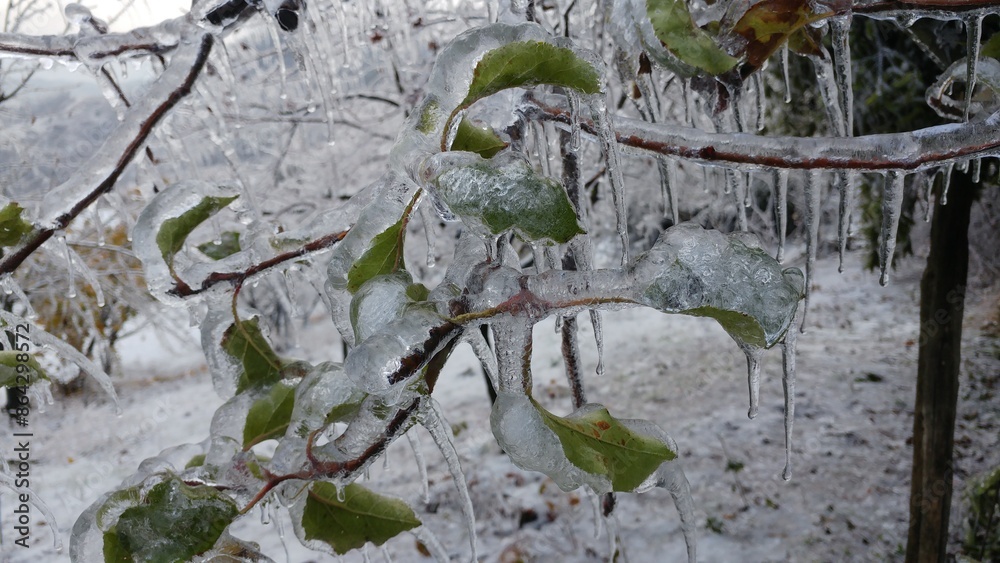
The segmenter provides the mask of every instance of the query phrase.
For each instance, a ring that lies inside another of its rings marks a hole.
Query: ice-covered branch
[[[329,234],[307,243],[296,249],[278,255],[258,263],[242,271],[232,272],[219,272],[209,275],[198,288],[192,288],[182,281],[177,280],[173,289],[169,290],[170,294],[180,297],[185,297],[201,293],[222,282],[228,282],[238,286],[247,280],[272,268],[282,263],[299,258],[307,254],[328,248],[341,240],[348,234],[346,230]]]
[[[164,73],[159,77],[147,96],[130,108],[116,130],[88,161],[68,180],[48,193],[43,201],[42,212],[37,228],[21,244],[0,260],[0,274],[12,273],[21,263],[59,230],[64,228],[103,194],[111,190],[121,174],[139,151],[162,118],[182,99],[186,96],[205,65],[213,44],[213,35],[205,33],[200,40],[182,48]]]
[[[887,170],[915,170],[934,167],[951,162],[1000,154],[1000,111],[981,121],[937,126],[907,132],[850,137],[802,137],[780,136],[771,137],[741,133],[712,133],[689,127],[622,118],[615,120],[616,137],[621,145],[651,153],[677,157],[709,164],[741,168],[828,169],[872,171]],[[570,124],[570,115],[568,111],[539,104],[532,116]],[[594,134],[595,130],[591,124],[584,124],[584,129]]]

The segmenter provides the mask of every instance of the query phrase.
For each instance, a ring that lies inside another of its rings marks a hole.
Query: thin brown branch
[[[329,234],[305,244],[299,248],[278,255],[254,265],[244,271],[214,273],[210,274],[201,284],[199,288],[192,288],[184,282],[178,280],[174,287],[167,293],[180,297],[187,297],[201,293],[220,283],[227,282],[237,287],[241,286],[246,280],[264,272],[282,263],[298,258],[307,254],[328,248],[343,239],[349,230]]]
[[[0,260],[0,274],[11,273],[56,232],[64,228],[75,218],[101,196],[111,190],[122,173],[136,155],[162,118],[182,99],[190,93],[192,86],[204,67],[213,44],[213,35],[205,34],[201,38],[200,46],[193,63],[178,86],[142,120],[135,135],[127,144],[115,164],[99,183],[85,197],[73,204],[71,208],[57,217],[53,226],[39,229],[32,232],[22,244]],[[88,164],[101,160],[107,156],[100,149]],[[173,77],[166,74],[160,77],[162,81]]]

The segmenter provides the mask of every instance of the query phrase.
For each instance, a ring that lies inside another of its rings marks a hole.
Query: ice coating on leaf
[[[485,239],[513,230],[526,241],[548,241],[562,243],[583,232],[572,206],[562,185],[551,179],[537,175],[522,155],[503,151],[487,161],[475,153],[459,152],[447,152],[430,157],[421,167],[420,175],[437,197],[468,226]]]
[[[426,95],[410,115],[391,153],[390,162],[395,170],[416,172],[414,166],[430,155],[440,150],[440,143],[448,117],[454,109],[459,107],[468,94],[477,62],[488,52],[511,43],[528,41],[555,42],[541,27],[533,23],[513,25],[498,23],[464,32],[451,41],[439,52],[425,88]]]
[[[515,465],[523,469],[542,472],[554,480],[563,491],[571,491],[585,484],[599,494],[612,491],[611,481],[607,476],[589,473],[577,467],[567,459],[557,435],[546,425],[531,399],[522,393],[500,391],[491,413],[490,421],[494,436]]]
[[[351,303],[351,322],[354,329],[355,342],[362,343],[368,338],[384,329],[388,323],[400,317],[405,307],[410,301],[406,294],[407,288],[413,283],[410,275],[404,271],[372,278],[359,288],[353,297]]]
[[[165,222],[172,220],[195,208],[207,198],[227,199],[239,194],[236,188],[228,186],[219,186],[212,183],[194,180],[189,180],[174,185],[156,195],[140,214],[132,231],[133,241],[133,249],[143,266],[144,276],[151,293],[162,301],[169,303],[179,303],[178,299],[169,293],[175,281],[171,273],[171,265],[166,262],[161,245],[161,229]]]
[[[665,312],[714,317],[737,342],[764,347],[773,346],[789,326],[803,291],[803,276],[797,268],[783,269],[755,243],[748,247],[748,242],[757,240],[751,235],[725,235],[716,231],[706,231],[697,225],[683,224],[665,230],[651,250],[636,259],[629,272],[637,292],[636,301]]]
[[[901,171],[892,171],[886,177],[882,197],[882,223],[880,237],[879,255],[881,272],[879,283],[884,286],[888,284],[889,275],[895,250],[897,234],[904,194],[905,174]]]
[[[458,454],[453,441],[453,432],[445,417],[440,405],[433,398],[429,397],[422,401],[422,407],[420,413],[421,423],[428,431],[441,452],[449,469],[459,497],[463,514],[469,535],[470,551],[469,561],[478,561],[477,542],[473,504],[468,488],[468,483],[461,465]]]
[[[412,194],[413,186],[407,182],[405,178],[390,172],[366,189],[372,191],[371,203],[364,207],[357,216],[353,226],[345,237],[333,247],[327,268],[326,292],[331,302],[347,304],[351,301],[348,291],[350,269],[365,253],[372,245],[374,239],[388,228],[398,222]],[[335,324],[348,342],[353,342],[353,333],[349,318],[349,311],[345,308],[333,310]]]

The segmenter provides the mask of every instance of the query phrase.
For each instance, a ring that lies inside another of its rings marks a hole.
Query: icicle
[[[684,102],[684,114],[685,124],[689,126],[693,125],[694,112],[692,110],[694,103],[690,86],[690,79],[685,78],[681,79],[682,91]]]
[[[981,178],[982,160],[977,158],[972,160],[971,173],[972,178],[972,182],[976,184],[980,183]]]
[[[121,414],[122,410],[118,402],[117,396],[110,378],[106,373],[89,359],[67,343],[51,334],[36,324],[31,323],[31,333],[33,342],[37,345],[50,347],[60,355],[79,366],[82,370],[95,379],[101,388],[107,393],[114,403],[116,414]],[[0,316],[8,325],[25,324],[26,320],[1,309]]]
[[[619,160],[619,154],[618,143],[614,132],[612,118],[601,98],[594,110],[594,118],[597,123],[607,163],[616,215],[616,221],[617,231],[623,248],[622,252],[621,265],[626,266],[629,260],[629,242],[627,230],[627,212],[625,199],[623,174]]]
[[[840,86],[836,78],[836,74],[829,59],[829,54],[822,57],[818,56],[810,57],[823,102],[826,106],[828,117],[834,136],[847,136],[847,126],[840,99]]]
[[[574,153],[578,153],[581,145],[581,103],[579,95],[567,88],[566,93],[570,109],[570,139],[569,150]]]
[[[23,316],[30,321],[36,320],[38,316],[31,304],[29,298],[11,274],[7,274],[0,278],[0,282],[6,295],[14,295],[25,307],[25,312]]]
[[[426,462],[420,447],[418,439],[415,433],[407,431],[406,436],[413,452],[419,475],[421,480],[422,490],[422,501],[424,505],[429,504],[430,500],[429,483]]]
[[[56,551],[63,551],[63,544],[55,516],[39,494],[26,485],[27,479],[20,479],[16,480],[8,474],[10,471],[5,462],[5,472],[0,472],[0,484],[7,487],[21,498],[27,497],[27,502],[36,508],[46,522],[53,534],[53,546]]]
[[[304,64],[308,83],[313,87],[319,89],[323,102],[327,128],[327,141],[331,146],[335,141],[335,122],[334,115],[335,105],[332,93],[332,83],[324,79],[324,75],[318,68],[327,69],[330,63],[329,58],[319,47],[314,29],[319,30],[329,29],[320,18],[319,10],[310,9],[306,7],[303,11],[309,21],[300,26],[301,34],[291,34],[291,40],[298,44],[300,50],[305,52],[301,60]],[[348,54],[347,42],[345,42],[345,61]],[[316,68],[319,62],[320,67]]]
[[[679,215],[677,189],[674,190],[677,176],[677,166],[673,159],[665,158],[657,158],[657,160],[662,182],[661,185],[663,193],[664,205],[664,216],[667,217],[667,210],[669,209],[673,226],[679,224]]]
[[[753,171],[747,171],[742,178],[745,184],[743,204],[744,208],[751,208],[753,204],[753,194],[752,190],[753,182]]]
[[[896,243],[897,231],[899,223],[904,192],[905,174],[901,171],[891,171],[887,176],[882,196],[882,213],[881,242],[879,252],[881,267],[880,285],[887,286],[889,279],[889,275]]]
[[[979,58],[983,15],[975,15],[966,22],[967,34],[966,80],[966,87],[963,116],[964,121],[968,122],[971,104],[976,84],[978,62]]]
[[[933,190],[937,173],[937,170],[933,175],[931,175],[927,182],[927,186],[925,192],[925,204],[924,223],[929,222],[932,208],[933,206],[932,200],[933,194]]]
[[[417,209],[423,223],[426,245],[426,264],[428,268],[434,268],[437,262],[436,251],[436,241],[438,237],[437,233],[435,229],[438,218],[433,209],[433,204],[426,195],[421,198],[422,205],[418,205]]]
[[[839,94],[840,109],[843,116],[845,129],[843,134],[848,137],[853,136],[853,78],[849,40],[849,33],[853,17],[849,15],[834,17],[829,20],[833,38],[832,45],[834,53],[834,76]]]
[[[287,71],[285,61],[285,56],[278,31],[279,25],[273,18],[266,18],[271,21],[264,26],[267,30],[270,39],[274,48],[277,60],[280,85],[279,94],[279,99],[283,100],[287,99]]]
[[[103,197],[115,212],[122,223],[126,225],[130,225],[133,223],[133,219],[130,214],[123,198],[117,191],[112,190],[112,191],[105,193]],[[131,242],[131,229],[126,229],[128,242]]]
[[[95,294],[95,302],[98,307],[104,307],[105,303],[105,298],[98,279],[94,272],[78,254],[66,243],[65,250],[67,255],[71,257],[71,263],[74,264],[83,278],[91,287]]]
[[[783,258],[787,225],[787,201],[788,169],[776,169],[774,174],[775,198],[775,208],[777,223],[778,248],[776,258],[777,262],[782,262]]]
[[[782,345],[782,360],[783,370],[782,383],[784,395],[784,420],[785,442],[785,464],[782,474],[782,478],[787,481],[791,479],[791,455],[792,433],[794,418],[794,410],[795,404],[794,399],[796,348],[796,341],[795,318],[791,324],[785,335]]]
[[[849,229],[854,206],[854,186],[856,181],[857,175],[856,171],[849,170],[838,173],[838,181],[840,193],[840,204],[838,222],[838,244],[839,260],[838,271],[842,273],[844,268],[844,257],[849,237]]]
[[[789,50],[788,43],[784,42],[782,46],[781,53],[782,74],[784,81],[785,91],[784,102],[789,103],[792,101],[791,86],[789,74]]]
[[[227,100],[231,103],[234,116],[233,120],[235,128],[240,128],[242,124],[240,105],[238,102],[237,91],[237,81],[232,69],[232,63],[226,45],[224,41],[220,41],[215,53],[219,59],[216,69],[222,79],[228,90]],[[279,52],[281,48],[276,48]]]
[[[766,101],[764,87],[764,83],[761,72],[757,72],[752,75],[755,93],[756,109],[756,131],[763,131],[765,127],[765,103]]]
[[[760,373],[760,361],[763,349],[747,345],[743,347],[747,362],[749,401],[748,418],[753,419],[758,415],[759,405]]]
[[[590,314],[596,345],[598,356],[596,371],[597,377],[603,377],[605,372],[604,357],[604,341],[603,324],[601,312],[596,309],[591,309]]]
[[[941,205],[947,205],[947,200],[950,184],[952,174],[955,166],[954,162],[947,165],[944,169],[943,181],[942,188]]]
[[[807,233],[807,254],[805,299],[803,317],[803,327],[805,323],[805,317],[808,311],[811,294],[811,287],[815,274],[815,266],[818,243],[822,189],[819,183],[819,170],[807,170],[806,175],[805,187],[806,205],[805,221]]]
[[[66,297],[69,299],[74,299],[77,295],[75,284],[75,272],[73,259],[65,236],[59,235],[56,239],[57,244],[60,248],[63,254],[67,264],[68,278],[68,287]]]
[[[745,188],[742,175],[739,171],[727,168],[725,169],[726,181],[726,188],[725,193],[730,194],[734,196],[737,213],[738,226],[740,231],[745,232],[748,230],[748,226],[745,202]]]
[[[460,463],[458,453],[454,445],[451,430],[437,401],[428,396],[423,402],[421,424],[428,430],[443,456],[451,474],[460,499],[462,511],[465,517],[469,538],[471,552],[469,561],[478,561],[477,548],[477,541],[472,501],[468,489],[468,485]]]
[[[95,226],[96,236],[96,242],[99,247],[104,247],[106,243],[105,236],[105,231],[99,208],[99,198],[91,208],[91,213],[92,213]]]

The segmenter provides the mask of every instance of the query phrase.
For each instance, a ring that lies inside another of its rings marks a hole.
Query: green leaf
[[[49,380],[48,376],[41,367],[33,354],[27,354],[27,362],[18,361],[18,357],[22,357],[27,353],[10,350],[5,351],[0,351],[0,386],[7,387],[12,387],[21,386],[25,381],[18,381],[18,375],[28,378],[28,385],[33,384],[38,378]]]
[[[0,246],[13,246],[19,243],[24,236],[32,231],[32,225],[21,218],[23,209],[19,204],[12,202],[5,206],[0,212]]]
[[[506,89],[544,84],[569,88],[585,94],[597,94],[601,88],[601,77],[592,64],[579,56],[570,49],[539,41],[523,41],[510,43],[487,52],[476,66],[467,96],[458,107],[465,108],[478,100]]]
[[[190,459],[185,465],[184,469],[190,469],[190,468],[203,466],[205,462],[206,456],[205,454],[197,454]]]
[[[126,509],[119,517],[115,525],[104,534],[104,549],[105,561],[139,561],[157,563],[169,563],[188,560],[210,549],[226,528],[238,515],[239,511],[234,501],[210,486],[189,486],[178,478],[172,477],[152,487],[141,504]]]
[[[1000,32],[991,35],[991,37],[981,46],[980,55],[990,57],[997,59],[1000,59]]]
[[[275,383],[281,379],[282,362],[271,348],[258,327],[258,319],[254,318],[248,321],[238,321],[229,327],[224,333],[221,345],[223,349],[243,367],[237,383],[237,393],[251,388],[267,386]]]
[[[809,25],[834,15],[834,11],[843,5],[843,0],[835,0],[831,2],[815,2],[811,0],[763,0],[748,9],[736,24],[733,31],[746,40],[745,53],[747,63],[755,69],[762,67],[765,61],[795,33]]]
[[[282,436],[285,432],[290,421],[294,404],[295,392],[295,386],[279,382],[271,388],[268,394],[256,400],[248,412],[243,435],[243,444],[244,450],[248,450],[256,444],[266,440]]]
[[[514,230],[526,241],[548,241],[565,243],[578,234],[585,232],[578,222],[576,214],[562,185],[548,178],[540,176],[522,159],[503,153],[489,161],[476,157],[465,159],[446,169],[433,180],[437,187],[437,194],[454,213],[482,236],[497,235]]]
[[[156,241],[165,262],[172,268],[174,255],[179,252],[188,236],[195,228],[234,200],[239,196],[230,197],[204,197],[199,204],[177,217],[164,221],[157,232]]]
[[[784,269],[775,259],[753,244],[748,246],[749,236],[744,234],[725,235],[717,231],[707,231],[696,225],[681,224],[665,231],[651,249],[639,257],[631,270],[634,286],[639,291],[636,301],[664,312],[715,318],[738,343],[759,347],[770,347],[777,343],[789,327],[804,289],[804,275],[796,268]]]
[[[457,133],[450,150],[473,152],[485,158],[491,158],[498,152],[509,146],[499,138],[490,127],[480,128],[467,119],[463,118],[459,125]]]
[[[355,293],[365,282],[374,277],[391,273],[404,268],[402,252],[404,232],[402,219],[373,238],[369,249],[349,268],[347,288],[349,292]]]
[[[695,25],[684,0],[646,0],[646,10],[656,36],[668,51],[685,63],[714,75],[721,74],[733,68],[739,62],[719,47],[708,33]]]
[[[566,417],[559,417],[549,412],[532,399],[532,403],[539,412],[545,425],[555,433],[561,442],[564,454],[575,466],[591,474],[607,476],[611,480],[613,490],[627,492],[633,491],[664,462],[674,459],[677,454],[661,441],[655,438],[638,434],[610,415],[609,411],[602,406],[592,405]]]
[[[219,242],[210,241],[197,246],[198,250],[213,260],[220,260],[241,250],[239,239],[239,233],[232,231],[226,231],[221,234]]]
[[[406,295],[412,302],[421,302],[427,300],[429,296],[429,289],[421,283],[415,283],[409,285],[406,290]]]
[[[316,482],[310,488],[302,515],[302,526],[306,540],[319,540],[331,546],[334,552],[341,555],[360,547],[369,541],[376,545],[381,545],[398,534],[422,525],[410,507],[400,500],[379,495],[356,484],[347,484],[339,501],[336,486],[325,482]]]

